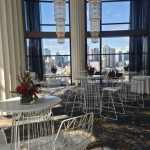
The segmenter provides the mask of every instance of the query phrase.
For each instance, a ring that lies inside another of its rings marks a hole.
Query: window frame
[[[24,20],[24,29],[25,45],[26,53],[25,51],[26,59],[26,68],[28,68],[28,58],[31,57],[27,55],[27,39],[42,39],[40,40],[45,39],[57,39],[57,37],[56,32],[46,32],[42,31],[38,32],[34,32],[26,31],[26,27],[25,26],[26,26],[25,22],[26,24],[25,15],[25,9],[24,9],[23,10]],[[69,15],[68,13],[69,19],[68,17],[69,21],[69,24],[66,24],[64,25],[69,27],[69,32],[65,32],[65,39],[69,39],[70,43],[69,45],[70,49],[70,55],[42,55],[42,58],[48,57],[65,56],[69,56],[70,58],[70,75],[65,75],[61,77],[70,77],[71,83],[72,85],[72,63],[71,59],[72,61],[71,48],[71,38],[70,33],[71,29],[70,24],[70,0],[66,0],[67,5],[68,3]],[[37,1],[33,0],[29,0],[31,1],[37,3],[53,3],[53,0],[41,0]],[[43,26],[56,26],[56,24],[50,24],[52,23],[46,24],[44,24],[40,23],[41,28]],[[22,0],[23,2],[23,8],[24,8],[24,1],[25,2],[29,1],[27,0]],[[44,77],[44,74],[43,75]]]
[[[100,36],[99,34],[100,42],[99,48],[100,50],[100,54],[97,55],[100,55],[100,71],[102,74],[102,55],[105,55],[103,54],[102,53],[102,38],[106,38],[106,37],[110,38],[121,37],[140,36],[147,36],[149,32],[150,31],[144,30],[146,29],[136,30],[118,30],[106,31],[102,31],[102,25],[114,25],[125,24],[129,24],[130,26],[130,21],[128,22],[112,23],[102,23],[102,21],[100,18]],[[88,59],[87,61],[89,54],[87,52],[87,43],[88,45],[87,39],[92,37],[91,36],[90,31],[87,31],[87,6],[88,0],[85,0],[85,15],[86,31],[85,35],[86,41],[86,50],[85,54],[86,62],[86,66],[88,66],[88,61],[87,63]],[[102,0],[101,3],[108,3],[112,2],[110,3],[121,2],[129,2],[132,0]],[[132,53],[133,54],[137,55],[140,54],[138,55],[145,54],[143,55],[148,54],[148,52],[145,52],[141,53]],[[101,19],[102,17],[102,4],[100,5],[101,13]],[[124,53],[120,54],[120,55],[124,54],[122,55],[128,54],[130,57],[130,52],[126,53]],[[119,56],[119,52],[118,54],[114,54]],[[109,53],[108,55],[110,55]]]

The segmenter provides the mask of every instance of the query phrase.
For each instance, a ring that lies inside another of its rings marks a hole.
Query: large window
[[[102,69],[105,70],[116,69],[120,71],[122,71],[124,70],[124,66],[125,64],[128,65],[129,63],[129,37],[119,37],[115,38],[113,37],[111,38],[102,38]]]
[[[31,71],[35,71],[30,68],[30,60],[35,58],[36,60],[36,56],[31,52],[29,42],[30,44],[33,39],[40,39],[41,49],[42,58],[43,70],[43,77],[48,77],[52,75],[51,68],[54,65],[58,66],[57,67],[57,71],[56,75],[60,76],[62,81],[66,81],[71,84],[71,62],[70,35],[70,31],[69,4],[69,0],[66,0],[66,17],[65,28],[66,32],[65,41],[62,45],[57,42],[56,31],[56,24],[54,16],[54,5],[53,0],[46,0],[48,1],[41,0],[37,1],[31,0],[30,2],[26,0],[23,1],[25,1],[24,5],[27,6],[27,3],[32,3],[32,8],[34,4],[39,4],[39,14],[40,30],[37,32],[33,30],[32,31],[29,29],[35,28],[34,21],[38,21],[34,19],[38,16],[32,16],[28,10],[27,12],[27,7],[25,7],[25,16],[26,28],[27,54],[26,52],[27,60],[27,69]],[[28,20],[27,16],[31,16],[33,19],[33,22],[29,23],[28,22],[29,18]]]
[[[89,9],[89,4],[87,0],[86,6],[86,10],[87,34],[88,32],[87,36],[87,65],[94,66],[97,70],[102,72],[103,70],[116,69],[122,71],[124,67],[125,64],[129,65],[129,37],[124,34],[122,35],[123,31],[125,30],[129,30],[129,26],[130,22],[129,23],[130,13],[130,0],[126,0],[122,1],[118,0],[102,0],[101,5],[101,12],[100,29],[101,29],[99,42],[97,43],[91,43],[90,34]]]
[[[86,20],[87,26],[86,24],[87,30],[87,65],[95,67],[95,69],[102,72],[105,70],[116,69],[120,71],[124,71],[124,66],[129,65],[130,70],[139,71],[142,69],[147,69],[147,58],[148,54],[146,46],[146,41],[145,31],[143,30],[139,30],[130,28],[131,23],[130,20],[134,24],[136,21],[138,25],[138,20],[131,20],[130,18],[132,13],[131,12],[134,8],[131,7],[131,0],[102,0],[101,3],[101,9],[100,13],[101,18],[100,23],[100,35],[99,42],[97,43],[91,43],[90,29],[89,12],[89,5],[88,0],[86,2]]]

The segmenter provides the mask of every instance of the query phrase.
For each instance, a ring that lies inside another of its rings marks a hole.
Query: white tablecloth
[[[133,78],[131,80],[131,91],[141,94],[148,94],[149,96],[150,92],[150,76],[133,76]]]

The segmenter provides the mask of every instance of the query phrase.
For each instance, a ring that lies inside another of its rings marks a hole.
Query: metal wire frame
[[[84,150],[90,142],[91,140],[93,128],[93,113],[89,113],[81,116],[75,117],[62,121],[60,126],[56,135],[53,134],[53,130],[52,129],[51,124],[48,123],[47,120],[49,117],[47,115],[45,116],[46,120],[40,119],[36,116],[33,123],[33,117],[30,116],[34,114],[32,113],[31,112],[28,116],[20,116],[25,118],[22,120],[30,120],[26,126],[27,127],[23,126],[22,135],[21,134],[20,129],[21,128],[17,128],[18,134],[18,145],[16,146],[20,146],[12,149],[14,150],[71,150],[69,149],[76,150]],[[10,145],[6,143],[6,137],[4,132],[0,130],[0,145],[2,150],[5,150],[10,149]],[[27,136],[27,140],[25,140],[25,128],[27,128],[28,135]],[[23,136],[20,142],[20,134],[21,136]],[[39,113],[41,114],[35,114],[37,115],[41,115],[44,113]],[[1,145],[2,142],[5,145]]]
[[[85,150],[91,139],[93,128],[93,113],[89,113],[84,115],[76,117],[75,117],[62,121],[55,139],[54,142],[54,149],[57,150]]]
[[[84,99],[83,108],[83,112],[88,113],[93,112],[95,114],[100,114],[101,110],[101,102],[100,93],[98,92],[88,93],[90,92],[86,91],[84,93]]]
[[[114,120],[118,120],[118,115],[116,114],[125,114],[124,106],[122,101],[121,92],[121,87],[119,86],[115,86],[117,87],[108,87],[104,88],[101,90],[102,92],[101,110],[101,112],[100,116],[101,116],[105,118],[113,119]],[[103,110],[107,110],[107,112],[109,112],[115,115],[114,116],[113,118],[111,114],[110,118],[108,115],[104,115],[102,114]],[[119,107],[119,111],[118,109]]]
[[[53,141],[53,137],[52,136],[54,133],[54,123],[52,119],[52,113],[50,108],[47,108],[47,109],[29,112],[20,113],[20,117],[18,118],[19,119],[15,118],[15,113],[13,117],[15,121],[16,120],[18,120],[13,122],[14,126],[12,127],[14,128],[12,132],[12,149],[15,150],[25,149],[26,150],[32,150],[36,149],[41,148],[41,150],[44,145],[47,145]],[[48,138],[43,138],[46,137]]]
[[[62,102],[64,106],[64,109],[65,113],[69,113],[71,117],[74,115],[74,112],[81,111],[83,107],[83,99],[81,98],[83,95],[83,91],[82,87],[78,86],[74,86],[76,87],[73,87],[67,91],[62,95]]]
[[[84,98],[83,105],[83,111],[86,113],[94,112],[92,113],[96,114],[100,114],[101,110],[101,103],[100,88],[101,88],[100,84],[92,83],[85,83],[82,85],[84,89],[83,93],[84,95],[83,100]]]

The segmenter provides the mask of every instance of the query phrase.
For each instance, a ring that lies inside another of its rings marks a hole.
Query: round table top
[[[1,101],[0,104],[0,111],[7,112],[15,113],[22,112],[29,112],[41,110],[48,108],[51,108],[61,102],[61,99],[58,97],[44,94],[40,94],[38,95],[39,99],[38,101],[32,104],[26,105],[22,105],[20,102],[20,97],[11,98],[4,101]]]
[[[78,80],[87,79],[91,79],[96,80],[104,78],[104,76],[102,75],[94,75],[90,76],[79,76],[74,79]]]

